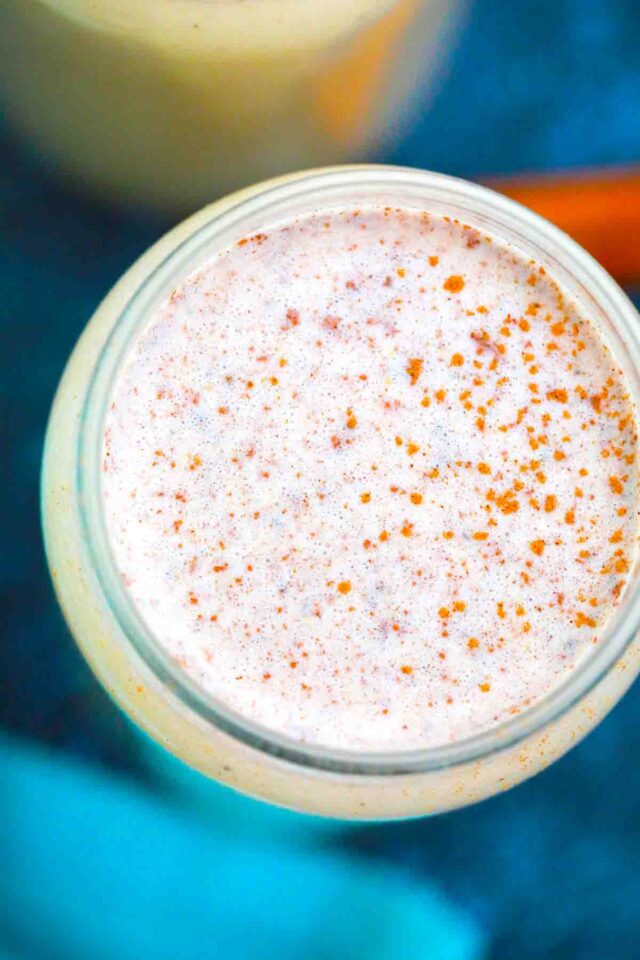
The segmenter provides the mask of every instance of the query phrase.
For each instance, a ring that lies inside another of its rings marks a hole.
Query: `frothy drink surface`
[[[637,547],[636,422],[623,377],[589,318],[581,315],[542,267],[497,240],[456,221],[408,210],[371,208],[335,210],[275,225],[216,256],[178,286],[140,334],[117,381],[105,429],[103,497],[112,550],[133,601],[160,645],[203,687],[246,716],[302,741],[355,749],[405,749],[436,745],[470,736],[523,710],[563,680],[598,640],[625,587]]]

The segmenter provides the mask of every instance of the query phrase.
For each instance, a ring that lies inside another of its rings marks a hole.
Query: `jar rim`
[[[255,749],[295,765],[339,774],[381,776],[421,773],[480,761],[542,731],[586,696],[615,665],[640,629],[640,560],[637,556],[621,603],[608,622],[598,645],[556,687],[519,714],[463,739],[426,748],[386,751],[345,750],[295,740],[235,711],[188,676],[154,638],[136,608],[117,571],[104,518],[101,485],[104,422],[115,381],[130,345],[159,302],[209,254],[225,249],[242,236],[291,216],[296,204],[309,211],[363,202],[363,197],[387,197],[390,205],[409,206],[397,198],[411,196],[422,210],[434,213],[445,209],[475,226],[491,223],[487,229],[500,238],[519,238],[525,253],[554,262],[554,268],[572,281],[573,289],[589,297],[612,329],[616,343],[614,350],[637,382],[633,403],[640,395],[640,327],[636,310],[618,285],[588,253],[559,229],[521,205],[485,187],[439,173],[380,165],[360,165],[307,171],[257,185],[195,215],[183,227],[194,221],[194,229],[145,275],[118,316],[94,366],[81,413],[75,477],[84,549],[105,600],[125,639],[171,696],[206,724]]]

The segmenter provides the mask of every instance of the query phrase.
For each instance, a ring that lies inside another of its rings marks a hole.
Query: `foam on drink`
[[[481,731],[525,709],[566,678],[597,641],[621,597],[637,550],[638,498],[635,416],[623,377],[590,317],[582,315],[542,266],[471,226],[414,210],[366,207],[335,210],[272,225],[219,254],[178,285],[136,340],[116,385],[105,431],[104,504],[111,545],[133,601],[158,642],[192,678],[240,713],[299,740],[354,749],[408,749],[454,741]]]

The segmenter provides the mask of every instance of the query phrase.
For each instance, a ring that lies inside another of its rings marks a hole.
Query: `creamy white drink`
[[[45,534],[54,581],[73,634],[108,691],[138,724],[187,763],[246,792],[298,809],[358,819],[432,813],[480,800],[537,772],[582,738],[620,697],[638,672],[637,316],[614,282],[569,239],[527,211],[477,186],[426,173],[380,168],[349,168],[303,174],[253,188],[204,210],[161,241],[114,288],[79,341],[58,393],[48,433],[43,484]]]

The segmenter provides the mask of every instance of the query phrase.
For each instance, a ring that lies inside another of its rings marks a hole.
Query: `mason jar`
[[[638,562],[633,568],[621,602],[597,643],[560,685],[518,715],[467,739],[422,750],[373,752],[330,749],[295,741],[235,712],[188,677],[156,641],[132,604],[111,557],[101,499],[103,426],[115,378],[139,332],[178,283],[216,253],[269,224],[324,208],[369,204],[390,204],[458,218],[503,240],[527,258],[534,258],[593,321],[627,380],[632,403],[637,407],[640,388],[640,328],[636,311],[610,276],[568,236],[525,208],[486,188],[438,174],[383,166],[352,166],[299,173],[253,186],[202,209],[161,239],[133,265],[102,303],[84,331],[67,366],[54,403],[47,434],[42,486],[43,523],[51,575],[69,626],[88,662],[116,703],[159,744],[207,776],[258,798],[301,811],[349,819],[403,818],[446,811],[484,799],[537,773],[571,748],[599,722],[624,693],[640,669]]]

